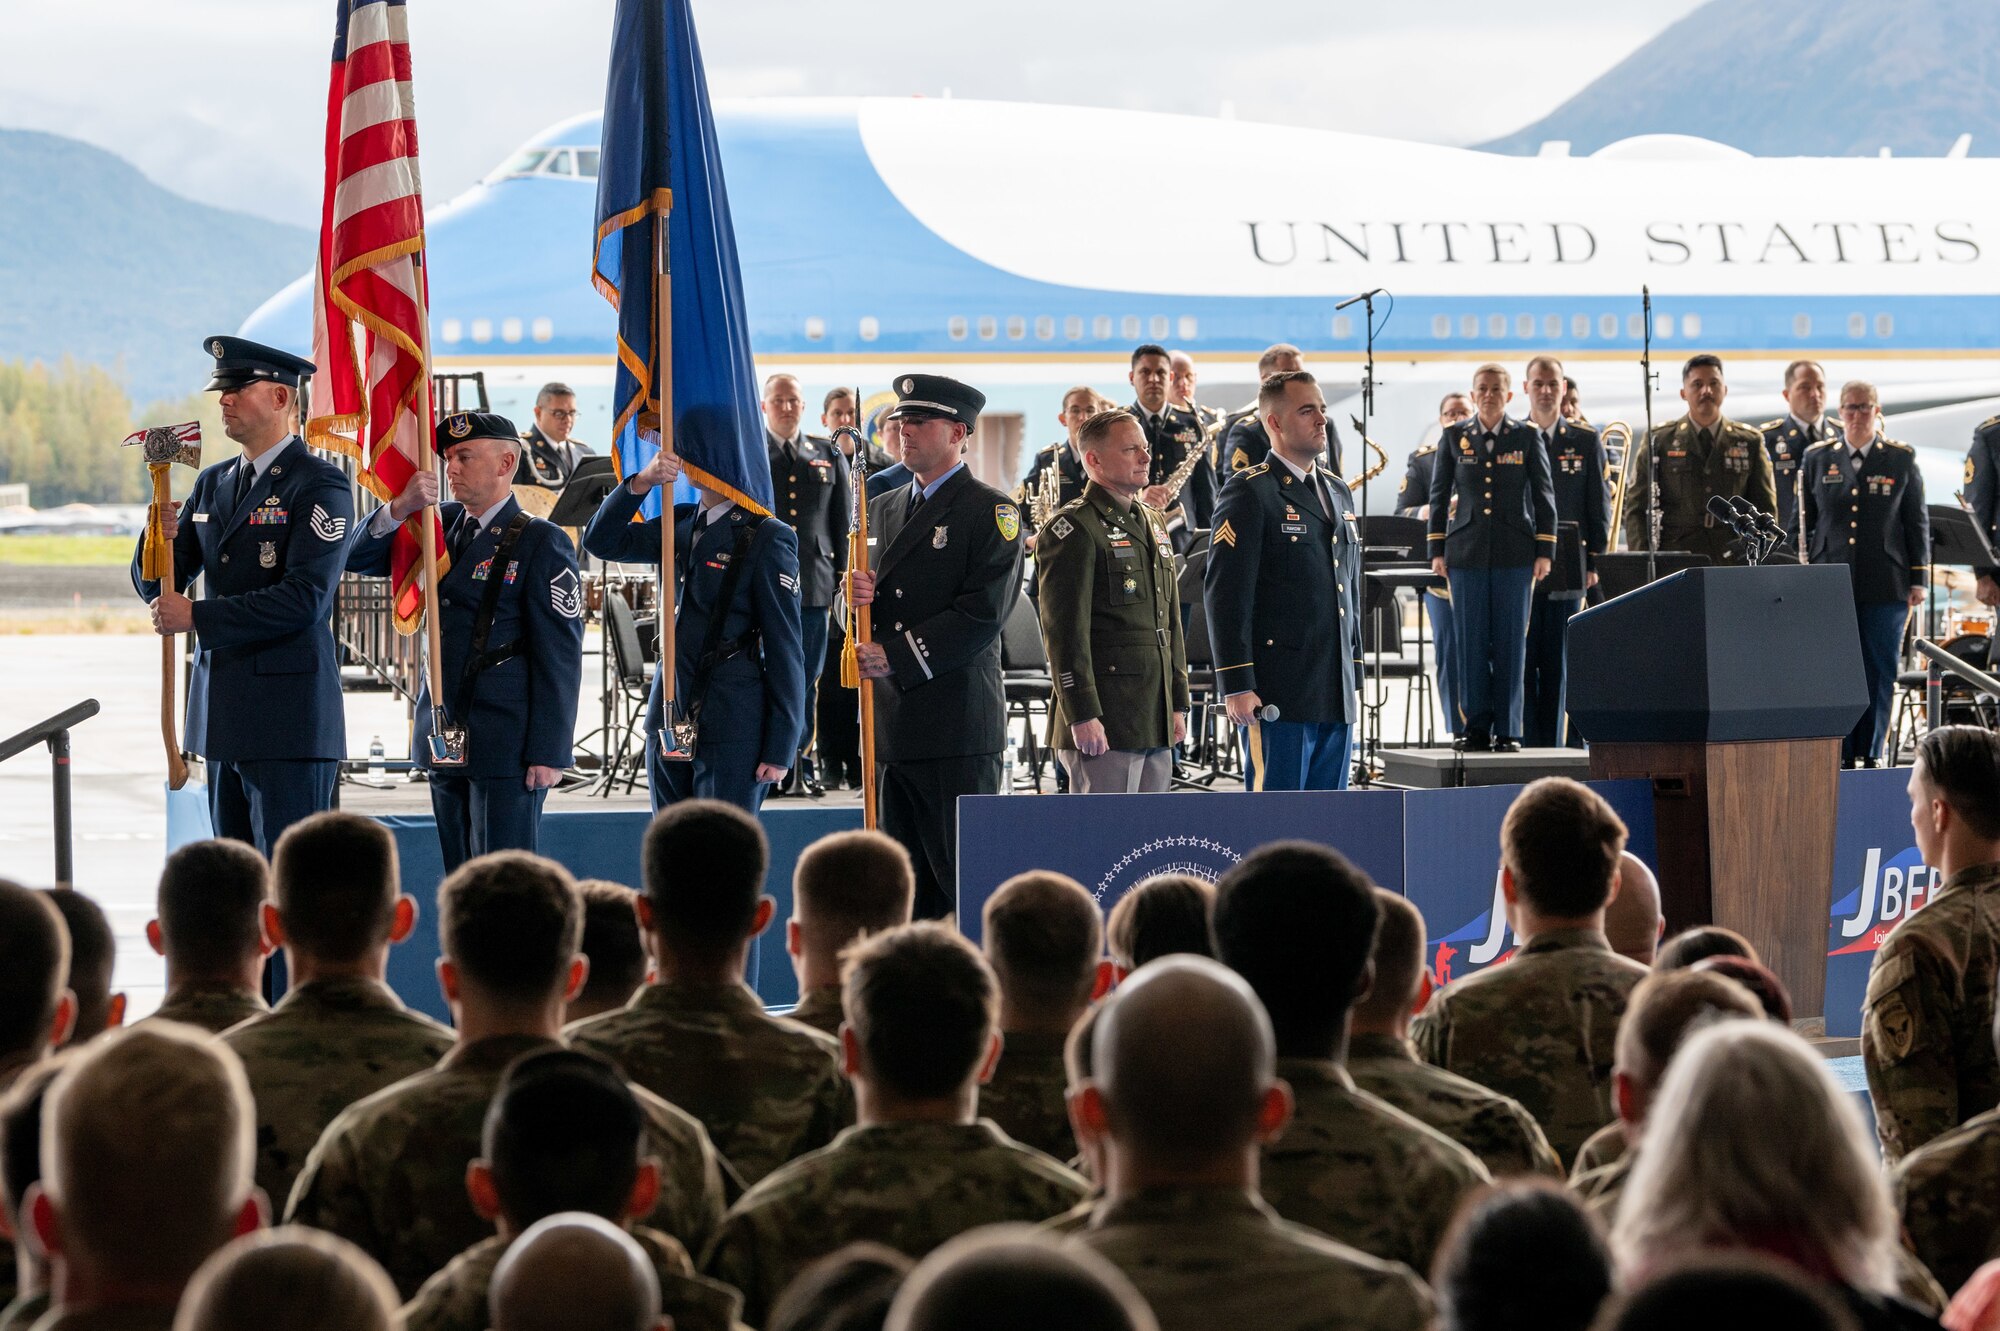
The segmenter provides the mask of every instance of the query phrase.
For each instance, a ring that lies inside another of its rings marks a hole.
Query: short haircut
[[[574,1049],[547,1049],[518,1057],[504,1072],[485,1116],[482,1149],[505,1215],[517,1230],[558,1212],[579,1211],[621,1222],[639,1169],[645,1123],[637,1099],[617,1069],[601,1058]]]
[[[67,981],[70,962],[70,942],[64,919],[46,894],[0,879],[0,939],[5,939],[5,961],[0,966],[0,1054],[11,1055],[40,1049],[46,1041]]]
[[[1057,872],[1035,871],[1009,878],[990,896],[983,909],[983,948],[1003,994],[1011,1003],[1038,1013],[1071,1015],[1088,1002],[1103,947],[1102,916],[1096,900],[1078,881]]]
[[[1420,910],[1406,898],[1387,889],[1375,888],[1374,897],[1380,912],[1373,950],[1374,974],[1371,991],[1355,1005],[1356,1015],[1384,1023],[1410,1013],[1426,972],[1425,958],[1427,930]]]
[[[649,1331],[660,1319],[662,1304],[659,1276],[653,1260],[624,1227],[586,1213],[565,1213],[536,1222],[509,1245],[494,1268],[487,1297],[488,1321],[477,1323],[499,1331]]]
[[[1187,874],[1155,874],[1136,885],[1115,902],[1108,917],[1106,933],[1108,949],[1114,961],[1127,970],[1134,970],[1161,956],[1182,953],[1213,957],[1211,926],[1215,889],[1210,881]]]
[[[909,1256],[879,1243],[857,1240],[807,1265],[787,1285],[764,1322],[765,1331],[881,1331],[892,1303],[914,1265]]]
[[[1171,361],[1171,357],[1167,349],[1158,344],[1151,342],[1138,345],[1132,352],[1130,359],[1130,366],[1135,368],[1141,360],[1151,356],[1156,356]]]
[[[769,844],[757,819],[737,806],[714,800],[698,799],[676,802],[655,815],[645,835],[643,850],[644,889],[653,910],[654,927],[669,945],[706,954],[723,953],[745,941],[752,930],[769,863]]]
[[[1302,353],[1298,347],[1292,344],[1281,342],[1268,347],[1260,354],[1257,364],[1259,381],[1269,377],[1278,362],[1289,357],[1302,358]]]
[[[1259,415],[1270,411],[1284,400],[1287,388],[1293,384],[1315,385],[1318,381],[1309,371],[1301,370],[1275,372],[1262,378],[1258,396],[1258,407]]]
[[[1953,725],[1932,730],[1918,740],[1915,760],[1925,783],[1940,796],[1980,839],[2000,841],[2000,735],[1977,726]]]
[[[1691,1327],[1736,1325],[1787,1329],[1791,1331],[1859,1331],[1859,1323],[1830,1287],[1790,1263],[1745,1252],[1710,1251],[1681,1264],[1611,1301],[1597,1331],[1684,1331]]]
[[[1760,959],[1754,945],[1740,933],[1720,925],[1704,925],[1690,928],[1667,939],[1661,946],[1654,962],[1654,969],[1661,971],[1684,969],[1705,958],[1717,956],[1737,956],[1756,961]]]
[[[1095,412],[1078,428],[1077,441],[1079,451],[1088,451],[1102,444],[1116,427],[1124,423],[1138,424],[1137,416],[1122,409],[1112,408]]]
[[[1608,902],[1628,832],[1623,822],[1602,796],[1584,784],[1562,777],[1544,777],[1528,785],[1508,809],[1501,828],[1501,859],[1513,875],[1516,888],[1539,913],[1560,918],[1582,917],[1601,909]]]
[[[1652,972],[1633,989],[1616,1034],[1616,1060],[1617,1068],[1648,1094],[1657,1088],[1675,1052],[1690,1034],[1710,1023],[1731,1018],[1759,1019],[1763,1014],[1754,997],[1743,986],[1721,976],[1692,970]]]
[[[769,399],[775,387],[781,383],[791,383],[796,389],[799,384],[797,376],[786,372],[777,372],[767,376],[763,382],[761,389],[760,397],[765,400]]]
[[[1157,1331],[1155,1316],[1127,1277],[1107,1259],[1082,1245],[1064,1244],[1025,1225],[998,1225],[972,1230],[944,1244],[919,1263],[894,1301],[886,1325],[889,1331],[1009,1331],[1038,1326],[1071,1331]]]
[[[296,1224],[247,1234],[217,1251],[196,1273],[184,1292],[174,1325],[177,1331],[384,1331],[401,1324],[395,1315],[399,1301],[394,1285],[377,1261],[351,1242],[332,1234]]]
[[[60,1210],[65,1249],[130,1283],[174,1284],[186,1281],[207,1257],[229,1239],[240,1208],[251,1194],[254,1157],[254,1113],[245,1073],[235,1054],[211,1035],[178,1023],[156,1020],[131,1029],[108,1032],[78,1052],[48,1092],[41,1149],[44,1188]]]
[[[1759,962],[1740,957],[1721,956],[1699,960],[1689,969],[1695,972],[1724,977],[1744,987],[1759,1004],[1762,1015],[1782,1025],[1789,1026],[1793,1017],[1793,1007],[1788,990],[1776,974]]]
[[[1511,372],[1502,363],[1489,361],[1476,367],[1470,380],[1475,386],[1480,377],[1490,374],[1498,374],[1504,387],[1511,390],[1513,383]]]
[[[37,1061],[22,1070],[4,1096],[0,1096],[0,1202],[10,1218],[19,1214],[29,1187],[42,1179],[41,1147],[44,1110],[49,1088],[75,1055],[67,1050]]]
[[[1789,390],[1798,376],[1804,369],[1809,368],[1819,371],[1824,379],[1824,370],[1820,363],[1814,360],[1806,359],[1800,359],[1789,362],[1785,368],[1783,378],[1783,389]]]
[[[1612,1289],[1612,1264],[1603,1235],[1578,1199],[1566,1188],[1542,1178],[1515,1178],[1476,1192],[1461,1205],[1438,1249],[1431,1275],[1437,1302],[1439,1331],[1510,1331],[1531,1326],[1541,1331],[1587,1331]]]
[[[851,403],[855,401],[855,392],[851,387],[837,386],[827,391],[823,397],[822,408],[822,414],[829,413],[836,402],[846,401]]]
[[[545,407],[554,399],[564,397],[575,397],[575,392],[568,384],[560,381],[551,381],[543,385],[538,392],[534,406],[539,409]]]
[[[1524,366],[1524,379],[1538,366],[1545,366],[1553,370],[1558,378],[1566,380],[1563,363],[1557,356],[1547,353],[1540,353],[1531,357]]]
[[[1720,357],[1712,353],[1700,353],[1690,357],[1684,364],[1681,377],[1683,385],[1699,369],[1712,368],[1720,376],[1724,375],[1724,366]]]
[[[1258,848],[1229,870],[1218,883],[1212,924],[1217,958],[1248,981],[1269,1016],[1280,1055],[1328,1057],[1348,1014],[1371,954],[1380,913],[1371,883],[1349,860],[1328,847],[1304,841],[1280,841]]]
[[[927,922],[900,926],[860,941],[844,954],[843,1008],[862,1053],[866,1077],[882,1088],[909,1100],[937,1099],[958,1093],[973,1081],[986,1054],[996,1022],[997,986],[988,964],[966,940],[945,924]]]
[[[1839,404],[1844,405],[1851,394],[1864,393],[1870,406],[1880,407],[1880,394],[1876,385],[1870,381],[1856,379],[1848,381],[1842,385],[1836,400]]]
[[[216,838],[185,844],[168,855],[158,883],[156,907],[165,954],[173,966],[209,975],[234,969],[258,954],[262,943],[260,912],[268,894],[269,866],[254,847],[236,840]]]
[[[1467,401],[1467,393],[1463,391],[1452,391],[1442,395],[1438,405],[1438,414],[1442,415],[1447,405],[1454,400]]]
[[[574,880],[561,864],[524,851],[499,851],[468,860],[444,880],[438,891],[441,955],[483,991],[500,999],[531,1001],[559,992],[581,943],[582,909]]]
[[[577,884],[583,915],[580,949],[589,962],[585,986],[578,998],[624,1001],[645,982],[648,960],[633,904],[637,894],[623,884],[593,878]]]
[[[1066,390],[1060,400],[1065,411],[1071,397],[1081,394],[1085,396],[1086,402],[1093,405],[1102,401],[1102,395],[1095,389],[1087,385],[1075,385]]]
[[[273,858],[272,895],[288,946],[316,959],[333,963],[353,963],[387,942],[393,929],[400,888],[399,862],[394,836],[378,821],[344,811],[319,812],[291,826],[280,836]]]
[[[793,882],[793,916],[816,938],[841,947],[861,934],[875,932],[909,922],[913,910],[914,876],[911,858],[904,846],[878,831],[857,829],[828,835],[809,845],[796,863]]]
[[[69,887],[49,889],[47,897],[58,910],[68,931],[70,948],[67,986],[75,997],[76,1015],[69,1042],[79,1045],[108,1029],[117,944],[107,916],[99,903]]]

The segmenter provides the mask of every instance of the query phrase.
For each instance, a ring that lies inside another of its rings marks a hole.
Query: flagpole
[[[670,735],[677,692],[676,596],[675,519],[672,486],[661,484],[661,553],[662,585],[659,615],[659,670],[662,689],[662,722]],[[655,216],[656,239],[657,393],[659,405],[659,447],[670,454],[674,451],[673,410],[671,271],[668,221],[672,205],[670,200],[666,209]]]
[[[441,714],[444,706],[440,629],[437,611],[438,589],[437,510],[427,508],[419,511],[421,530],[419,541],[423,564],[426,649],[426,675],[433,712]],[[426,257],[421,247],[412,256],[421,367],[421,387],[425,404],[432,404],[432,351],[428,320]],[[419,427],[417,459],[420,471],[435,471],[432,431],[431,411],[415,413]]]

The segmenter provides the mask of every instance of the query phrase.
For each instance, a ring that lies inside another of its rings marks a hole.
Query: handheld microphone
[[[1384,294],[1385,288],[1375,288],[1339,303],[1333,308],[1337,311],[1344,309],[1378,295]]]
[[[1280,719],[1280,708],[1275,704],[1266,704],[1255,713],[1259,721],[1274,722]]]

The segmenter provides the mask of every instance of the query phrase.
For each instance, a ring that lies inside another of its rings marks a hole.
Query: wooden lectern
[[[1790,991],[1798,1024],[1823,1029],[1826,942],[1830,909],[1841,741],[1867,706],[1857,622],[1845,565],[1691,568],[1612,600],[1572,618],[1567,645],[1567,710],[1588,744],[1595,779],[1642,778],[1652,781],[1664,913],[1669,933],[1706,922],[1743,932]]]

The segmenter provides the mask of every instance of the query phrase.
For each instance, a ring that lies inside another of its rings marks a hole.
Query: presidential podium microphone
[[[1784,532],[1770,515],[1750,503],[1741,496],[1732,496],[1729,501],[1732,508],[1749,528],[1761,539],[1752,553],[1752,562],[1762,562],[1763,558],[1783,540]]]

